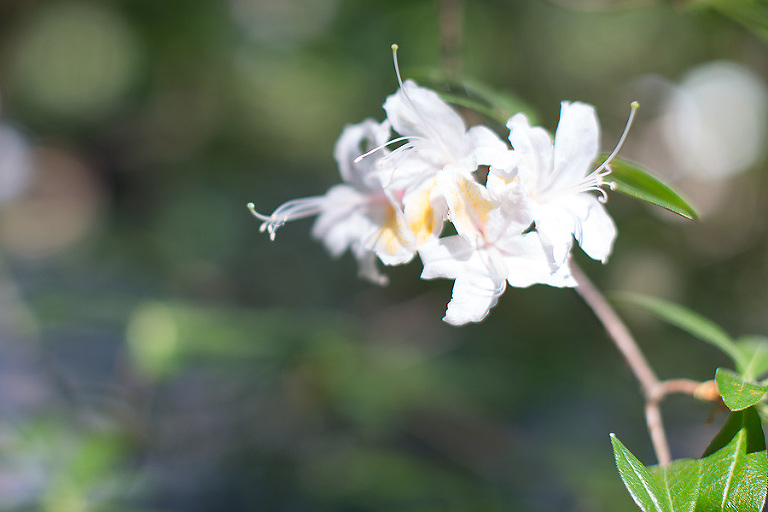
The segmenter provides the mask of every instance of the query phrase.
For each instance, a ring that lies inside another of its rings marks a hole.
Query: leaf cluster
[[[682,459],[665,466],[646,467],[612,434],[611,439],[619,473],[633,499],[644,512],[713,511],[761,511],[765,501],[768,478],[768,462],[760,409],[761,403],[768,390],[768,380],[757,380],[768,374],[768,338],[752,335],[734,339],[715,323],[683,306],[656,298],[635,294],[622,294],[614,297],[619,302],[641,308],[720,350],[732,360],[736,370],[717,368],[714,380],[723,402],[732,412],[722,429],[699,459]]]

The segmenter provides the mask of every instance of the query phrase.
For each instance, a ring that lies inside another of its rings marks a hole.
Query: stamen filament
[[[357,164],[365,158],[385,148],[391,144],[403,141],[409,140],[409,137],[405,137],[403,136],[390,140],[383,144],[376,147],[357,157],[353,161],[353,163]]]
[[[253,216],[263,221],[260,227],[260,231],[269,233],[271,241],[275,239],[277,229],[290,220],[295,220],[316,215],[322,211],[326,200],[325,196],[310,197],[292,200],[285,203],[280,206],[269,216],[256,212],[254,203],[248,203],[247,206]]]
[[[633,101],[631,104],[631,111],[624,130],[616,146],[613,151],[609,156],[593,173],[601,171],[607,167],[608,165],[618,153],[623,145],[633,123],[636,112],[640,106],[638,101]],[[607,173],[611,173],[609,169]]]
[[[421,121],[423,129],[427,134],[447,155],[452,153],[450,145],[446,145],[438,130],[435,130],[432,125],[428,120],[427,116],[422,113],[420,108],[416,104],[409,96],[402,79],[397,54],[399,47],[397,44],[392,44],[391,47],[393,54],[393,59],[397,80],[404,97]],[[413,139],[416,137],[407,137]]]

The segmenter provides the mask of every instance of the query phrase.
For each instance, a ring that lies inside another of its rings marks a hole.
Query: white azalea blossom
[[[377,259],[386,265],[405,264],[418,253],[423,263],[422,279],[448,278],[455,281],[444,319],[455,326],[483,320],[508,286],[525,287],[540,284],[566,288],[577,284],[570,271],[569,258],[574,238],[590,257],[606,262],[616,235],[615,225],[603,206],[608,165],[626,136],[626,130],[613,154],[599,168],[592,170],[599,149],[599,125],[591,105],[563,102],[560,121],[553,141],[544,129],[531,126],[523,113],[508,119],[510,146],[484,125],[468,128],[459,114],[431,90],[401,79],[395,52],[394,57],[399,89],[384,102],[387,119],[380,124],[370,119],[345,128],[334,150],[343,182],[328,189],[327,194],[288,201],[268,216],[252,211],[273,240],[278,228],[290,220],[318,215],[311,232],[336,257],[349,250],[357,260],[361,276],[381,285],[387,281],[378,268]],[[457,234],[440,238],[447,220]],[[487,179],[477,170],[486,167]]]
[[[525,232],[532,220],[529,204],[522,195],[518,194],[519,201],[512,203],[497,200],[502,197],[510,200],[511,192],[496,196],[467,174],[455,170],[442,173],[437,177],[438,185],[445,195],[450,212],[450,218],[458,234],[436,240],[418,249],[425,268],[420,276],[425,279],[442,278],[455,279],[452,299],[448,306],[444,320],[455,325],[481,321],[505,291],[507,283],[518,288],[540,283],[561,286],[576,285],[565,266],[559,268],[553,267],[537,232]]]
[[[536,230],[551,249],[556,262],[561,263],[567,259],[575,237],[583,251],[592,258],[605,262],[610,254],[617,231],[615,225],[601,202],[605,192],[600,188],[606,184],[604,179],[609,170],[606,164],[592,171],[599,147],[599,125],[592,106],[582,103],[562,102],[560,119],[553,144],[547,131],[538,127],[531,127],[524,114],[517,114],[506,123],[510,130],[510,141],[518,158],[516,168],[517,176],[530,195]],[[495,170],[497,177],[502,177],[502,172]]]
[[[260,229],[268,231],[273,240],[278,228],[288,221],[315,215],[319,216],[312,229],[313,236],[321,240],[333,256],[339,256],[350,249],[358,261],[362,276],[376,283],[385,284],[387,279],[378,270],[374,261],[376,256],[388,266],[409,262],[415,254],[415,245],[413,236],[408,228],[397,198],[385,190],[380,180],[382,176],[375,160],[354,161],[361,152],[361,144],[366,143],[364,149],[378,146],[388,139],[390,132],[389,122],[379,124],[372,120],[367,120],[362,123],[346,127],[336,144],[334,153],[344,183],[333,186],[325,195],[303,198],[289,201],[277,208],[271,216],[265,216],[255,211],[253,204],[249,205],[253,214],[264,221]]]

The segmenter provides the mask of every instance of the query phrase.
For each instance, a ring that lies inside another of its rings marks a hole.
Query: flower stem
[[[645,412],[647,426],[659,465],[665,465],[672,461],[664,428],[659,404],[661,400],[669,391],[658,378],[626,326],[604,297],[578,266],[573,265],[572,270],[573,275],[577,282],[576,291],[593,311],[606,330],[610,338],[621,354],[632,372],[639,381],[645,401]]]

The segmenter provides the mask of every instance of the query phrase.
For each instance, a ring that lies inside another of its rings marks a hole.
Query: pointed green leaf
[[[768,370],[768,338],[761,336],[752,336],[744,336],[738,339],[736,343],[744,358],[744,367],[742,372],[745,377],[749,379],[756,379],[764,375]]]
[[[753,407],[731,414],[723,427],[707,449],[701,459],[682,459],[663,467],[657,466],[643,467],[631,453],[612,435],[612,441],[618,465],[624,465],[624,472],[619,468],[622,479],[638,505],[645,512],[668,509],[672,512],[760,512],[764,504],[768,479],[768,459],[766,455],[765,440],[759,417]]]
[[[687,218],[695,220],[698,216],[695,210],[676,192],[670,187],[640,168],[639,166],[626,160],[614,158],[609,165],[612,171],[607,180],[614,183],[613,189],[624,194],[662,207]],[[609,155],[605,154],[598,158],[598,164],[604,162]]]
[[[659,486],[657,481],[650,472],[618,439],[615,435],[611,434],[611,441],[618,470],[623,482],[636,504],[645,512],[673,512],[669,494]]]
[[[673,512],[694,512],[700,489],[700,467],[699,460],[693,459],[681,459],[673,462],[666,466],[652,466],[648,468],[660,486],[669,495]]]
[[[768,476],[768,458],[766,452],[765,440],[760,419],[754,408],[731,413],[723,428],[706,450],[700,462],[702,476],[697,511],[721,511],[760,512],[765,501]]]
[[[746,380],[740,375],[730,370],[722,368],[717,368],[715,379],[720,394],[726,406],[733,411],[739,411],[758,403],[768,391],[768,387]]]
[[[742,373],[747,361],[744,354],[726,332],[715,323],[693,311],[680,305],[661,299],[640,294],[628,293],[612,294],[612,299],[618,302],[638,307],[651,313],[661,319],[718,348],[731,358]]]

